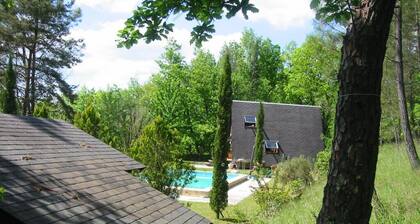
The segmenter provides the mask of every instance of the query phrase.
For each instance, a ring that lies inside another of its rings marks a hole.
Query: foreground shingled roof
[[[6,188],[7,192],[4,200],[0,202],[0,224],[9,216],[14,217],[17,223],[37,224],[62,223],[209,223],[209,221],[179,204],[175,201],[132,176],[126,171],[144,168],[144,166],[82,131],[64,122],[0,114],[0,185]]]

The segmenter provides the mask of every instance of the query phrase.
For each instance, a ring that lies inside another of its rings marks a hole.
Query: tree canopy
[[[248,18],[248,12],[250,11],[254,13],[259,12],[257,8],[247,0],[221,0],[215,1],[209,0],[199,1],[177,0],[165,1],[167,0],[143,0],[140,6],[135,9],[132,16],[126,20],[125,27],[117,33],[119,37],[118,46],[129,48],[135,44],[137,44],[139,39],[144,39],[147,43],[167,37],[168,34],[173,31],[174,24],[170,20],[170,16],[180,13],[185,13],[185,19],[190,21],[194,20],[198,22],[191,32],[191,43],[195,43],[199,46],[204,41],[210,39],[215,31],[214,26],[214,21],[221,19],[224,14],[227,19],[235,16],[240,10],[246,19]]]

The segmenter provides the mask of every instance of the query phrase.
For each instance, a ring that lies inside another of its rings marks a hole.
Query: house
[[[24,117],[0,114],[0,185],[8,191],[0,204],[0,223],[11,224],[83,223],[115,223],[119,224],[138,223],[211,223],[207,219],[195,213],[131,175],[130,171],[143,169],[144,166],[105,144],[99,140],[64,122],[30,117]]]
[[[265,117],[264,120],[264,153],[263,160],[268,166],[276,164],[284,158],[296,157],[302,155],[308,157],[314,158],[319,151],[323,149],[323,143],[321,138],[322,130],[322,120],[320,107],[314,106],[273,103],[267,103],[263,103]],[[252,161],[253,157],[256,129],[256,118],[259,108],[259,102],[243,101],[238,101],[234,100],[232,106],[232,116],[231,137],[233,160],[243,160]]]

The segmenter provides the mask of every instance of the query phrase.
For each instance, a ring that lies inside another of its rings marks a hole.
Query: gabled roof
[[[93,137],[65,122],[0,114],[0,185],[6,188],[7,192],[3,201],[0,202],[0,216],[7,214],[15,218],[22,223],[43,223],[140,223],[210,223],[208,220],[184,207],[172,199],[139,180],[126,171],[136,169],[142,169],[144,166]]]
[[[318,106],[272,103],[263,102],[264,112],[264,139],[269,140],[278,141],[280,152],[284,152],[287,157],[296,157],[301,155],[314,158],[317,152],[323,149],[323,143],[321,138],[322,132],[322,121],[321,110]],[[255,143],[255,139],[256,129],[244,128],[244,121],[243,117],[246,115],[257,115],[259,108],[259,102],[249,101],[240,101],[234,100],[232,106],[232,124],[231,131],[232,141],[233,159],[244,159],[251,160],[253,155],[253,147]],[[273,154],[265,153],[263,159],[267,165],[272,165],[281,161],[283,155],[279,154]]]

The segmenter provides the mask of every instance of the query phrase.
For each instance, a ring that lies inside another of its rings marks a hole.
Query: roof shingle
[[[144,166],[105,144],[99,140],[64,122],[30,117],[24,117],[0,114],[0,185],[8,189],[4,200],[0,202],[0,209],[13,216],[23,223],[31,224],[40,223],[44,224],[53,223],[205,223],[210,223],[208,220],[184,207],[172,199],[132,176],[125,171],[145,168]]]

